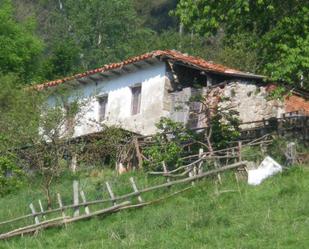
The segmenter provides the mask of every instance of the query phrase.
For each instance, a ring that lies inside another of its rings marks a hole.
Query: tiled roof
[[[36,90],[41,90],[50,87],[56,86],[61,84],[65,82],[71,81],[76,79],[80,79],[97,73],[101,73],[113,70],[122,68],[124,66],[134,63],[152,58],[166,59],[168,60],[180,62],[184,64],[187,64],[205,71],[222,74],[247,78],[262,79],[264,76],[243,72],[217,64],[207,61],[201,58],[192,56],[185,54],[179,52],[174,50],[155,50],[155,51],[140,55],[126,60],[119,63],[114,63],[108,64],[96,69],[91,70],[71,76],[43,83],[35,86]]]
[[[285,111],[287,112],[291,112],[300,111],[304,113],[302,114],[309,115],[309,101],[299,96],[295,95],[290,95],[292,96],[286,96],[285,99],[284,104],[285,102]]]

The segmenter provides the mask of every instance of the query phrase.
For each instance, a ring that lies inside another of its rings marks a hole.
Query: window
[[[106,118],[106,114],[108,99],[108,95],[103,95],[105,96],[100,96],[98,100],[99,102],[99,120],[102,121]]]
[[[132,92],[132,96],[131,111],[132,115],[136,115],[136,114],[140,113],[141,101],[141,85],[130,88]]]

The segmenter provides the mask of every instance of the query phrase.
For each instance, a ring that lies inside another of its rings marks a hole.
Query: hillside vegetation
[[[308,30],[308,5],[306,0],[283,0],[255,1],[241,0],[225,1],[177,0],[66,0],[51,1],[47,0],[1,0],[0,5],[0,74],[14,74],[20,77],[18,81],[24,84],[38,83],[70,75],[143,53],[158,49],[175,49],[246,71],[263,74],[279,83],[283,82],[308,89],[308,59],[309,55]]]
[[[237,184],[232,174],[228,173],[222,176],[224,183],[216,188],[215,179],[208,179],[198,182],[192,189],[154,205],[135,210],[123,211],[104,217],[100,217],[71,224],[64,228],[57,228],[43,231],[36,236],[27,236],[0,242],[0,248],[128,248],[262,248],[307,248],[309,241],[309,172],[308,167],[294,167],[268,180],[256,187],[248,186],[244,181]],[[79,174],[80,183],[87,194],[88,199],[101,198],[103,191],[103,184],[105,180],[110,180],[117,194],[130,192],[128,180],[129,176],[134,175],[139,186],[153,185],[164,180],[160,178],[150,178],[143,174],[127,174],[114,179],[112,172],[95,170],[90,173]],[[27,208],[30,202],[34,202],[43,196],[37,189],[37,185],[33,183],[19,192],[0,199],[0,214],[1,220],[30,212]],[[55,190],[61,193],[65,203],[71,202],[71,187],[72,181],[75,177],[68,175],[55,184]],[[165,190],[154,194],[142,195],[146,201],[167,194]],[[177,190],[175,186],[168,191],[171,193]]]

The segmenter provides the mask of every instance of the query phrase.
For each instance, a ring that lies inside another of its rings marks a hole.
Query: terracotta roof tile
[[[216,64],[198,57],[187,55],[174,50],[157,50],[144,54],[130,58],[119,63],[112,63],[96,69],[91,70],[71,76],[60,79],[47,82],[40,84],[34,86],[35,89],[40,90],[51,87],[59,85],[65,82],[70,81],[92,75],[98,73],[106,72],[110,70],[121,68],[126,65],[145,60],[152,58],[158,58],[167,59],[173,61],[177,61],[186,64],[194,66],[206,71],[228,75],[232,75],[237,76],[258,79],[262,79],[264,76],[247,73],[243,72],[218,64]]]

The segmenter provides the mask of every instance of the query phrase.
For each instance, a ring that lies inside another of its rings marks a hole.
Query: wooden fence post
[[[132,185],[133,189],[135,193],[139,193],[138,188],[137,187],[133,177],[129,177],[131,178],[129,179]],[[139,194],[138,196],[138,200],[141,204],[143,201],[141,195]]]
[[[217,174],[218,181],[221,185],[222,183],[222,181],[220,173]],[[214,165],[217,170],[219,167],[218,163],[216,159],[214,159]]]
[[[200,163],[199,161],[198,170],[198,174],[201,174],[203,171],[203,166],[202,168],[203,164],[203,161],[201,161]],[[203,148],[200,148],[199,151],[199,159],[201,159],[203,155]]]
[[[164,173],[167,174],[168,174],[168,170],[166,166],[165,161],[163,161],[162,164]],[[170,182],[170,179],[167,175],[166,180],[167,178],[167,182]]]
[[[238,154],[239,161],[242,161],[242,142],[240,141],[238,141],[238,146],[239,156]]]
[[[41,213],[44,213],[44,211],[42,203],[40,199],[38,201],[40,208]],[[44,214],[42,217],[45,221],[46,217]]]
[[[83,190],[81,190],[80,193],[83,203],[84,203],[88,202],[86,200],[85,194]],[[90,210],[88,206],[88,205],[83,206],[85,207],[85,212],[86,214],[90,214]]]
[[[31,210],[34,217],[35,224],[39,224],[40,222],[36,212],[33,204],[31,202],[29,206]]]
[[[189,177],[194,177],[195,176],[194,169],[193,167],[193,169],[189,171]],[[194,180],[193,182],[192,180],[191,185],[194,186],[195,184]]]
[[[225,165],[228,165],[230,154],[229,150],[228,152],[227,150],[226,155],[227,157],[225,161]]]
[[[107,182],[105,183],[110,197],[114,206],[117,205],[116,201],[114,200],[115,198],[114,194],[110,185],[109,182]]]
[[[77,168],[77,154],[74,152],[73,152],[70,164],[70,167],[73,173],[75,173]]]
[[[59,207],[61,210],[61,212],[64,219],[65,217],[66,216],[64,211],[63,208],[63,204],[61,198],[61,196],[58,192],[57,194],[57,198],[59,206]]]
[[[79,195],[78,190],[79,186],[78,185],[78,181],[74,180],[73,183],[73,204],[75,205],[79,205]],[[74,217],[79,216],[79,206],[76,206],[74,209],[73,215]]]
[[[233,160],[235,164],[237,161],[236,156],[237,156],[235,152],[235,150],[236,149],[232,148],[232,155],[234,158],[234,160]]]

